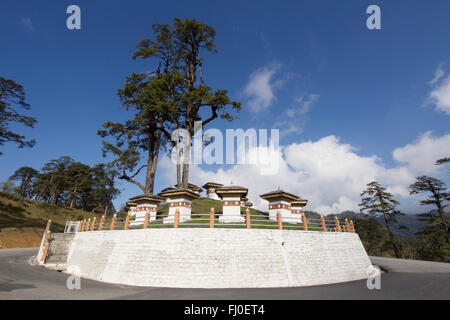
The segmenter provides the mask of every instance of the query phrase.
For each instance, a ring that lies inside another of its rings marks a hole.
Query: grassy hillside
[[[206,218],[210,216],[209,215],[211,208],[214,208],[216,214],[222,214],[222,205],[221,201],[205,198],[200,198],[192,201],[192,214],[204,214]],[[167,214],[168,210],[167,204],[163,204],[158,209],[158,214]],[[250,214],[262,214],[268,216],[268,212],[264,212],[254,209],[250,208]],[[243,214],[245,213],[245,209],[241,207],[241,213]]]
[[[42,234],[46,226],[48,219],[52,220],[51,232],[63,232],[66,220],[76,220],[92,218],[95,216],[100,217],[100,215],[95,215],[81,210],[66,208],[20,197],[16,195],[0,192],[0,248],[30,247],[39,245],[41,240]]]

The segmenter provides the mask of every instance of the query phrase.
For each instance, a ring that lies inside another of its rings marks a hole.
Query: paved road
[[[81,279],[81,290],[70,290],[65,286],[68,275],[60,272],[49,270],[43,267],[30,264],[29,259],[38,252],[36,247],[28,249],[20,249],[0,250],[0,299],[182,299],[193,300],[202,299],[207,300],[214,299],[245,300],[311,299],[450,299],[450,264],[445,264],[380,258],[372,257],[372,261],[387,271],[381,277],[381,290],[368,290],[365,281],[357,281],[338,284],[296,288],[240,289],[186,289],[122,286]]]

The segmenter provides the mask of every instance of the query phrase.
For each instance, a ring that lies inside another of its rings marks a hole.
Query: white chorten
[[[217,195],[221,198],[222,202],[223,210],[223,214],[219,218],[219,222],[229,223],[236,222],[245,222],[245,217],[241,216],[241,199],[247,195],[249,189],[239,186],[230,185],[232,186],[224,186],[216,189]]]

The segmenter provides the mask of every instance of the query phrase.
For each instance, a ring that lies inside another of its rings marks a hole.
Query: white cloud
[[[287,108],[281,115],[275,123],[274,126],[280,129],[280,137],[287,136],[293,134],[299,134],[302,132],[305,125],[305,116],[311,108],[318,100],[320,96],[319,94],[308,94],[299,97],[295,99],[295,105],[291,108]]]
[[[306,114],[317,100],[319,99],[320,95],[318,94],[310,94],[306,96],[297,97],[296,101],[299,106],[299,113],[302,114]]]
[[[444,80],[445,73],[442,67],[444,65],[441,63],[436,70],[434,74],[434,78],[427,83],[433,86],[433,87],[429,95],[423,105],[435,105],[435,109],[448,115],[450,115],[450,74]]]
[[[434,174],[441,168],[435,165],[436,160],[450,156],[450,134],[447,134],[440,137],[433,137],[430,130],[419,137],[414,143],[408,144],[404,147],[395,149],[393,153],[393,158],[398,162],[406,164],[410,171],[416,174]]]
[[[34,32],[35,30],[35,28],[33,24],[31,19],[28,17],[23,17],[25,18],[21,18],[21,21],[28,30]]]
[[[432,102],[436,105],[436,109],[443,112],[448,115],[450,115],[450,76],[448,76],[448,77],[432,90],[429,97]]]
[[[263,111],[269,108],[276,99],[274,91],[282,86],[285,80],[274,80],[274,76],[279,70],[282,65],[275,63],[257,70],[250,75],[248,83],[244,89],[244,94],[248,99],[248,104],[251,112],[256,113]]]
[[[440,64],[436,70],[434,74],[434,78],[428,82],[430,85],[434,85],[436,83],[440,80],[443,75],[444,77],[444,72],[442,68],[443,64]]]
[[[279,172],[272,176],[265,176],[260,174],[260,165],[236,165],[225,169],[221,168],[215,171],[206,171],[198,166],[192,166],[190,176],[193,183],[202,184],[208,181],[215,181],[228,185],[232,180],[235,185],[241,185],[249,188],[249,199],[260,209],[267,210],[267,202],[259,198],[259,195],[275,189],[280,185],[283,190],[297,194],[309,200],[307,210],[314,210],[324,214],[340,212],[347,210],[359,211],[360,195],[368,182],[376,180],[387,186],[389,191],[408,208],[417,208],[408,203],[409,195],[408,187],[414,180],[416,176],[423,174],[437,174],[439,170],[446,171],[440,166],[435,166],[434,162],[441,157],[450,154],[450,134],[439,137],[433,137],[429,131],[418,138],[415,142],[394,150],[393,155],[394,159],[399,162],[394,168],[387,168],[377,156],[359,156],[356,148],[349,144],[341,142],[338,137],[331,135],[318,140],[292,144],[282,147],[277,154],[279,165]],[[176,177],[173,165],[167,157],[161,161],[161,167],[167,179],[173,183]]]

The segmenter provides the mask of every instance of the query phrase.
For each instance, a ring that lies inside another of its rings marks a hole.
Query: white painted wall
[[[371,264],[357,233],[340,233],[309,231],[288,230],[183,228],[160,229],[100,231],[82,232],[75,235],[68,258],[68,268],[79,267],[82,277],[114,283],[144,286],[198,288],[265,287],[307,286],[356,280],[368,277],[367,269]]]
[[[269,219],[273,221],[277,221],[277,214],[279,211],[282,217],[282,221],[294,224],[297,224],[302,223],[302,219],[301,215],[297,214],[292,214],[290,209],[285,208],[273,208],[269,210]],[[276,201],[272,202],[269,202],[269,209],[271,204],[272,205],[276,205],[274,206],[281,205],[290,206],[290,202],[284,201]]]
[[[179,210],[179,222],[183,222],[191,220],[191,207],[179,206],[178,203],[183,202],[188,204],[192,206],[192,201],[186,198],[177,198],[175,199],[169,199],[167,203],[168,203],[169,207],[168,215],[167,217],[163,219],[163,223],[170,224],[168,223],[173,224],[175,219],[175,214],[176,210]],[[171,206],[172,202],[173,203],[177,204],[175,206]]]
[[[222,200],[222,214],[219,218],[219,222],[222,223],[245,222],[245,218],[241,216],[241,205],[237,204],[230,205],[230,203],[236,203],[236,202],[240,203],[241,199],[240,197],[224,197]]]

